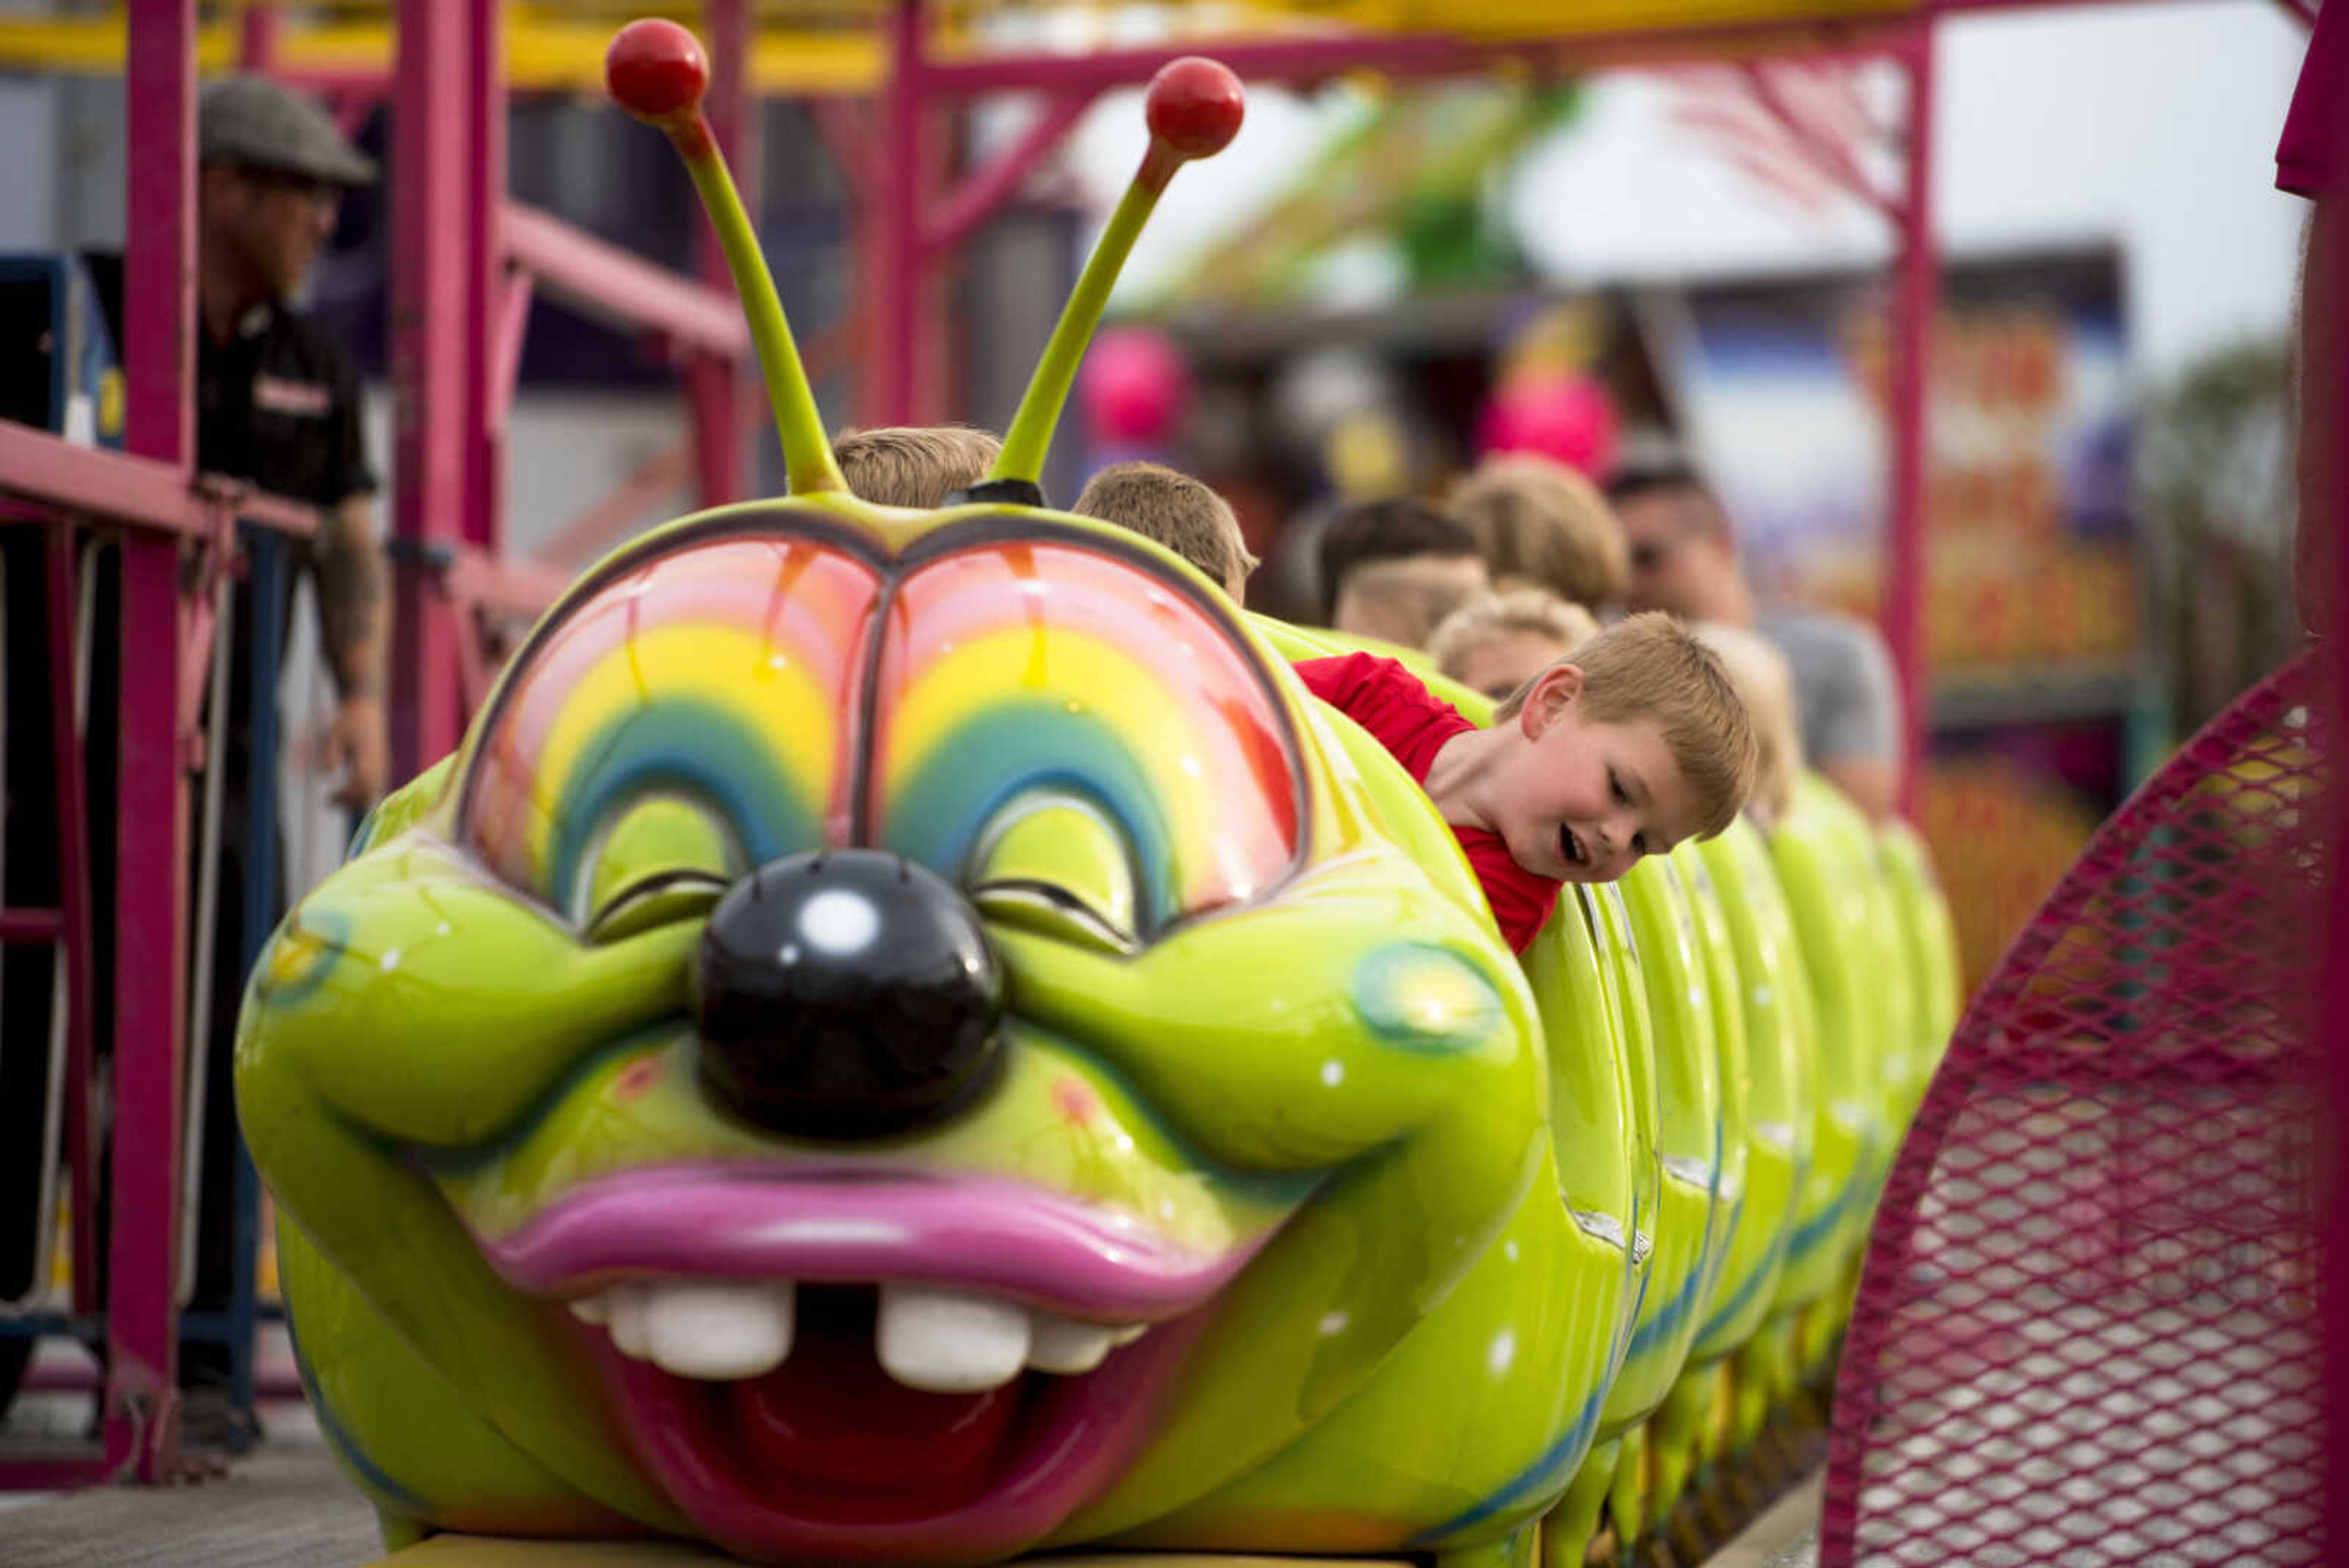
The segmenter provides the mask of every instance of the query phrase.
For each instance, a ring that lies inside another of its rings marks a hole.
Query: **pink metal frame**
[[[843,161],[874,182],[862,224],[872,249],[878,308],[870,316],[864,415],[869,423],[905,423],[928,417],[919,363],[936,313],[928,304],[929,274],[945,254],[1007,198],[1102,90],[1142,82],[1178,52],[1213,53],[1246,78],[1314,82],[1362,67],[1413,78],[1487,71],[1504,60],[1559,72],[1709,57],[1891,57],[1902,65],[1909,88],[1902,189],[1887,194],[1867,180],[1849,151],[1797,121],[1771,95],[1765,72],[1751,72],[1763,102],[1821,159],[1826,171],[1894,223],[1898,238],[1890,380],[1893,402],[1889,568],[1881,618],[1905,697],[1901,805],[1913,815],[1926,738],[1928,697],[1921,614],[1926,476],[1925,362],[1938,296],[1938,265],[1931,222],[1932,14],[1844,23],[1657,29],[1550,44],[1477,43],[1442,34],[1260,41],[957,61],[929,56],[923,0],[898,0],[888,18],[890,72],[877,116],[876,147],[850,148]],[[926,109],[1015,88],[1051,94],[1030,131],[954,193],[931,202]],[[856,139],[835,112],[825,129],[835,148]]]
[[[120,972],[152,981],[121,989],[113,1072],[113,1197],[105,1318],[109,1369],[98,1453],[0,1466],[0,1484],[75,1486],[134,1472],[142,1480],[166,1480],[177,1470],[172,1269],[181,1068],[179,982],[183,955],[178,876],[152,870],[183,864],[185,792],[178,749],[182,602],[179,584],[180,538],[201,521],[191,510],[194,312],[193,139],[195,9],[193,0],[131,0],[127,82],[130,140],[150,155],[130,160],[125,300],[127,337],[126,459],[76,452],[27,432],[7,431],[0,463],[13,495],[37,497],[39,486],[72,491],[76,506],[151,525],[129,529],[122,543],[121,721],[125,743],[116,823],[119,869],[113,901]],[[63,675],[59,756],[62,898],[57,923],[67,954],[74,1092],[68,1135],[78,1202],[92,1191],[88,1011],[88,837],[73,732],[69,524],[53,524],[48,539],[52,680]],[[78,1273],[95,1253],[78,1250]]]
[[[1928,461],[1927,358],[1940,298],[1939,265],[1932,218],[1933,173],[1934,35],[1928,21],[1914,27],[1900,54],[1909,87],[1904,183],[1895,210],[1899,238],[1890,370],[1892,405],[1891,526],[1882,622],[1899,681],[1905,726],[1899,798],[1901,813],[1914,820],[1930,723],[1922,604],[1927,541],[1925,512]]]

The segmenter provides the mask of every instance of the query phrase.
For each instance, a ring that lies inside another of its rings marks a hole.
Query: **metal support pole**
[[[1899,800],[1902,815],[1915,819],[1930,718],[1922,612],[1926,549],[1929,441],[1927,386],[1928,357],[1939,301],[1939,275],[1932,216],[1933,25],[1929,18],[1919,23],[1901,55],[1908,83],[1908,121],[1904,186],[1899,210],[1899,246],[1889,372],[1893,446],[1890,470],[1891,514],[1882,622],[1899,680],[1903,726]]]
[[[750,94],[748,78],[756,36],[748,0],[708,0],[706,13],[712,78],[704,108],[718,148],[729,163],[755,230],[760,213],[761,186],[759,106]],[[743,489],[742,432],[744,429],[747,358],[724,358],[705,353],[692,356],[686,371],[699,504],[711,507],[739,498]],[[712,229],[705,222],[695,233],[698,275],[710,287],[731,293],[731,274]]]
[[[65,986],[60,999],[67,1035],[65,1151],[73,1188],[72,1255],[74,1311],[90,1311],[97,1301],[98,1258],[96,1175],[100,1143],[95,1119],[94,950],[95,924],[84,742],[87,724],[91,595],[80,590],[84,576],[76,569],[77,529],[67,522],[49,522],[45,540],[50,641],[53,749],[57,761],[60,898]]]
[[[463,722],[456,638],[464,630],[439,587],[435,565],[466,539],[495,532],[486,409],[490,267],[481,246],[494,220],[480,211],[487,161],[498,161],[493,189],[502,189],[502,134],[488,148],[479,141],[491,119],[497,16],[491,0],[401,0],[398,20],[393,154],[390,366],[395,393],[395,506],[391,533],[395,581],[390,726],[393,777],[409,777],[454,748]]]
[[[285,541],[266,527],[243,529],[249,568],[245,588],[250,627],[250,665],[240,676],[248,682],[250,745],[243,839],[242,929],[222,935],[236,941],[242,972],[250,973],[268,939],[278,909],[279,807],[277,794],[278,718],[275,697],[285,634]],[[235,1155],[229,1306],[232,1402],[237,1410],[251,1413],[254,1405],[254,1370],[258,1314],[256,1270],[259,1252],[260,1184],[240,1128]],[[230,1116],[233,1107],[220,1106],[213,1114]]]
[[[120,734],[116,890],[118,1002],[108,1303],[109,1386],[105,1398],[105,1451],[110,1467],[135,1455],[140,1480],[163,1480],[177,1467],[176,1335],[172,1285],[181,1091],[181,887],[186,859],[185,790],[178,747],[179,540],[140,529],[122,543]],[[127,449],[191,474],[195,332],[195,0],[131,0],[127,81],[129,175],[125,288]]]
[[[493,556],[502,554],[506,411],[493,400],[500,337],[500,309],[505,303],[502,223],[505,202],[507,159],[507,96],[503,44],[503,5],[500,0],[475,0],[464,9],[464,46],[468,65],[463,111],[471,153],[463,161],[466,177],[461,249],[466,358],[463,388],[467,404],[464,538]]]
[[[240,68],[247,72],[268,73],[275,63],[280,16],[274,8],[258,4],[248,4],[239,19],[238,49]]]
[[[896,0],[887,22],[888,78],[883,90],[878,127],[878,196],[864,215],[864,229],[873,244],[875,308],[867,322],[874,337],[865,357],[871,379],[862,399],[867,423],[901,424],[914,422],[918,339],[926,316],[919,235],[925,161],[922,141],[925,19],[921,0]]]

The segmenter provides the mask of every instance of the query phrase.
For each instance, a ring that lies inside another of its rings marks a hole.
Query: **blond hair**
[[[1681,622],[1660,611],[1630,616],[1534,677],[1495,709],[1495,723],[1519,713],[1530,691],[1550,670],[1569,663],[1580,670],[1585,711],[1592,722],[1618,725],[1652,720],[1698,803],[1699,836],[1711,838],[1737,817],[1754,787],[1757,748],[1754,728],[1738,689],[1719,656]]]
[[[1599,632],[1598,622],[1588,610],[1540,587],[1520,587],[1484,596],[1454,611],[1436,627],[1427,647],[1442,673],[1458,680],[1471,652],[1481,644],[1517,634],[1550,638],[1569,652]]]
[[[951,492],[966,489],[983,479],[1000,451],[1000,439],[989,432],[954,423],[925,427],[888,427],[841,432],[833,441],[833,452],[852,493],[869,503],[920,509],[936,508]]]
[[[1412,648],[1424,648],[1434,628],[1465,604],[1489,590],[1489,578],[1479,557],[1418,555],[1374,560],[1350,568],[1344,576],[1337,596],[1332,619],[1338,629]]]
[[[1788,810],[1795,784],[1804,765],[1794,683],[1788,663],[1777,647],[1754,631],[1718,622],[1703,622],[1692,627],[1693,633],[1719,656],[1747,710],[1754,734],[1757,753],[1749,810],[1762,827],[1774,826]]]
[[[1159,463],[1131,462],[1107,466],[1091,477],[1070,510],[1107,522],[1151,539],[1185,559],[1220,587],[1231,587],[1244,580],[1258,561],[1247,549],[1236,515],[1226,500],[1204,483]]]
[[[1623,530],[1603,493],[1587,478],[1566,465],[1535,454],[1515,453],[1488,459],[1454,484],[1446,498],[1446,509],[1472,530],[1496,580],[1520,579],[1555,593],[1569,602],[1597,608],[1614,604],[1626,596],[1630,576],[1629,545]]]

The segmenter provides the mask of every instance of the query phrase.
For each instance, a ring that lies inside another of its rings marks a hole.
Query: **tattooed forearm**
[[[379,695],[387,638],[385,563],[374,537],[370,498],[357,495],[327,511],[320,531],[319,594],[324,647],[338,690],[346,698]]]

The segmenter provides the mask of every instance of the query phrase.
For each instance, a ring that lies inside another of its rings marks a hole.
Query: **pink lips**
[[[1126,1216],[1000,1179],[905,1173],[870,1175],[700,1165],[634,1171],[568,1193],[508,1236],[481,1243],[491,1265],[515,1288],[540,1296],[575,1293],[613,1279],[634,1275],[789,1279],[804,1283],[909,1280],[984,1292],[1098,1321],[1156,1321],[1189,1311],[1211,1297],[1245,1266],[1262,1238],[1207,1258],[1178,1249]]]
[[[507,1282],[533,1296],[579,1295],[628,1278],[774,1278],[812,1285],[911,1282],[977,1291],[1094,1322],[1153,1323],[1150,1333],[1082,1376],[1025,1374],[1008,1389],[1015,1411],[959,1479],[907,1474],[864,1496],[798,1473],[784,1449],[752,1441],[746,1411],[872,1427],[866,1439],[927,1418],[874,1385],[869,1344],[803,1339],[778,1372],[750,1383],[710,1384],[674,1376],[594,1338],[633,1446],[664,1490],[709,1539],[740,1556],[770,1562],[977,1563],[1007,1557],[1036,1542],[1112,1484],[1150,1436],[1160,1400],[1210,1314],[1201,1309],[1247,1264],[1263,1238],[1206,1258],[1174,1246],[1132,1218],[1001,1179],[708,1164],[633,1171],[568,1193],[508,1236],[481,1242],[486,1258]],[[938,1452],[950,1437],[911,1428],[889,1440],[907,1453]]]

